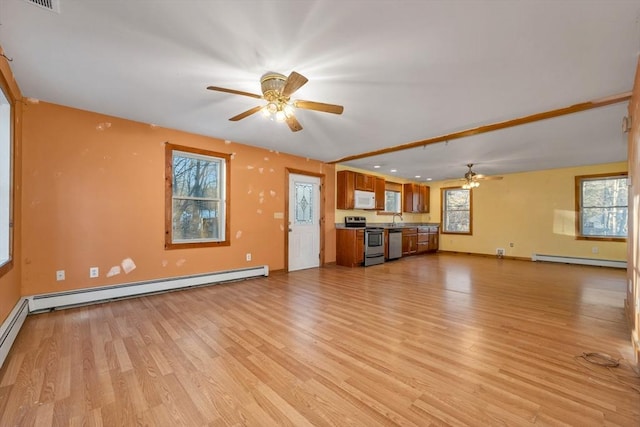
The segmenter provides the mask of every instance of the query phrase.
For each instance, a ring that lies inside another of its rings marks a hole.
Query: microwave
[[[356,190],[355,189],[354,206],[355,209],[375,209],[376,205],[375,204],[375,192]]]

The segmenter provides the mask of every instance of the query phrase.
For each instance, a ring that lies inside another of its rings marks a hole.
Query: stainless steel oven
[[[376,227],[367,227],[365,230],[365,244],[364,242],[365,250],[364,265],[367,266],[384,263],[384,229]]]
[[[364,234],[365,238],[364,245],[364,266],[380,264],[384,262],[384,249],[385,245],[384,236],[384,229],[380,227],[366,227],[366,218],[359,216],[345,216],[345,227],[350,228],[357,228],[364,229]]]

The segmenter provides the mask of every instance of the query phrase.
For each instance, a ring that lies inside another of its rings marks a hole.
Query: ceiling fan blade
[[[259,111],[264,107],[261,106],[257,106],[235,116],[229,119],[231,121],[238,121],[251,115]]]
[[[342,114],[344,107],[339,105],[322,103],[310,101],[300,100],[295,100],[295,106],[299,108],[318,111],[336,114]]]
[[[262,99],[262,96],[260,95],[255,94],[237,90],[213,86],[208,86],[207,89],[210,90],[217,91],[234,94],[246,96],[259,99]]]
[[[292,71],[286,81],[281,93],[283,97],[287,98],[295,92],[301,87],[308,82],[308,79],[300,74],[294,71]]]
[[[482,176],[480,177],[476,176],[475,179],[478,180],[482,180],[484,181],[489,180],[501,180],[504,178],[501,176]]]
[[[296,132],[301,130],[303,129],[301,125],[295,117],[296,116],[291,116],[286,119],[287,123],[292,132]]]

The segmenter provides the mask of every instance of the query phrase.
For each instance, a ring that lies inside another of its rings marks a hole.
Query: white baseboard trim
[[[621,261],[590,258],[571,257],[539,254],[532,254],[532,261],[541,261],[563,263],[586,265],[606,267],[620,268],[627,269],[627,261]]]
[[[28,302],[26,298],[21,298],[17,303],[11,312],[0,327],[0,366],[1,368],[19,332],[29,312],[28,307]]]
[[[118,285],[81,289],[70,291],[36,295],[28,297],[29,311],[32,312],[69,307],[147,294],[163,292],[198,286],[234,281],[263,276],[268,276],[269,272],[268,265],[255,267],[189,276],[128,283]]]

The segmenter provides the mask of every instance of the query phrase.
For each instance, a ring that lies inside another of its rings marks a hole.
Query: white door
[[[288,254],[288,270],[292,271],[320,266],[320,178],[318,177],[295,174],[289,174],[289,201]]]

